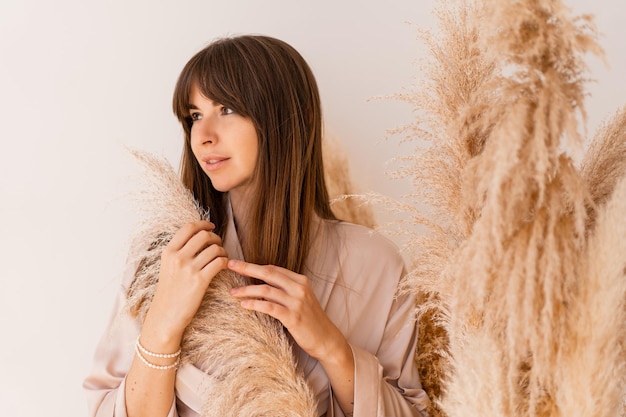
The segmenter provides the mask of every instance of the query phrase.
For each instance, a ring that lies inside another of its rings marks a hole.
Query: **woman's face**
[[[190,104],[189,115],[192,121],[191,134],[191,146],[193,153],[204,172],[208,175],[214,188],[222,192],[230,192],[232,197],[242,198],[251,187],[258,156],[258,137],[253,123],[250,118],[235,113],[230,109],[203,96],[194,83],[190,93]]]

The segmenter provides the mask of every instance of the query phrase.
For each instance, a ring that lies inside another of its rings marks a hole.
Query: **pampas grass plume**
[[[291,344],[280,322],[266,315],[245,310],[229,293],[229,289],[249,283],[246,279],[230,271],[221,271],[212,281],[197,313],[184,334],[182,344],[182,361],[208,370],[207,377],[212,382],[204,387],[202,417],[230,416],[251,417],[271,416],[284,417],[312,417],[317,415],[317,402],[295,360]],[[146,187],[137,195],[142,220],[134,241],[133,262],[138,265],[134,279],[128,288],[128,311],[143,321],[153,296],[158,279],[161,251],[176,231],[185,223],[208,218],[208,214],[201,210],[191,194],[182,184],[167,161],[147,153],[133,149],[132,153],[145,168]]]
[[[613,416],[622,411],[625,372],[624,317],[626,250],[624,176],[626,172],[624,110],[598,132],[580,171],[563,149],[579,147],[582,141],[577,127],[579,115],[584,121],[585,69],[582,53],[602,54],[590,16],[570,17],[570,10],[560,1],[468,1],[442,1],[436,12],[441,33],[421,33],[430,54],[424,65],[426,80],[420,90],[396,96],[415,105],[416,122],[396,132],[431,143],[429,148],[418,148],[413,156],[405,157],[401,175],[414,178],[414,191],[409,197],[416,205],[427,204],[426,210],[413,207],[408,210],[415,225],[427,228],[424,234],[416,234],[408,245],[415,250],[404,291],[413,291],[423,304],[417,307],[420,328],[419,365],[425,389],[435,404],[430,414],[454,417],[485,415],[514,416]]]
[[[590,189],[592,204],[589,214],[587,230],[592,229],[595,218],[595,207],[602,206],[610,197],[618,180],[626,174],[626,105],[603,123],[597,131],[584,157],[581,168],[581,172]]]
[[[327,185],[332,210],[336,217],[341,220],[374,228],[376,224],[373,213],[371,208],[364,199],[358,198],[355,193],[358,191],[351,177],[347,155],[337,139],[329,135],[325,135],[323,143],[323,156],[325,180]]]

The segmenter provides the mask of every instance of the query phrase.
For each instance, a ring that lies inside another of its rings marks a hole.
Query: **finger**
[[[260,299],[276,303],[289,308],[289,297],[287,293],[281,289],[265,284],[261,284],[259,285],[250,285],[231,289],[230,294],[234,297],[240,299]]]
[[[215,226],[213,223],[207,221],[201,220],[202,221],[191,222],[184,225],[176,232],[167,246],[170,250],[175,251],[180,250],[191,237],[195,235],[198,231],[203,230],[210,231],[214,230]]]
[[[228,257],[217,257],[204,266],[201,271],[203,278],[208,281],[209,284],[216,275],[221,271],[227,269]]]
[[[287,308],[279,304],[270,301],[257,299],[247,299],[241,301],[240,305],[247,310],[251,310],[270,315],[281,322],[286,327],[287,327],[284,321],[287,316],[289,312]]]
[[[238,260],[231,259],[228,264],[228,268],[241,275],[259,279],[274,286],[285,289],[293,286],[294,283],[302,284],[306,282],[306,277],[284,268],[272,265],[260,265]]]
[[[182,255],[190,258],[194,258],[201,252],[205,249],[213,245],[221,246],[222,242],[221,238],[217,235],[209,231],[202,229],[192,236],[189,239],[180,250]]]
[[[228,256],[226,250],[221,246],[217,244],[212,244],[202,250],[197,254],[193,260],[193,266],[199,270],[204,268],[208,264],[215,259],[219,257],[227,258]]]

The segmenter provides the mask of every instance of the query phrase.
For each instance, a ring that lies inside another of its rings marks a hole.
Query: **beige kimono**
[[[415,300],[412,296],[396,297],[397,284],[405,272],[403,261],[395,245],[383,236],[364,227],[343,222],[318,221],[315,240],[308,258],[305,274],[310,280],[321,306],[346,337],[353,350],[355,365],[355,392],[354,417],[393,417],[426,415],[425,410],[429,401],[421,386],[414,359],[417,338],[416,327],[412,318]],[[125,378],[134,356],[134,345],[140,331],[141,324],[123,313],[126,299],[126,290],[131,274],[127,274],[119,294],[113,315],[104,335],[96,350],[93,370],[84,382],[91,416],[125,417]],[[168,417],[198,417],[203,403],[200,393],[203,385],[209,383],[205,372],[187,363],[178,369],[175,386],[176,396]],[[333,398],[328,379],[321,365],[298,348],[299,363],[303,364],[305,375],[318,400],[320,416],[343,417],[343,413]],[[243,259],[241,248],[231,218],[224,241],[224,247],[231,258]]]

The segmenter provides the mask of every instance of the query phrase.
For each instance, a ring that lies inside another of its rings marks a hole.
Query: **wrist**
[[[135,350],[138,357],[144,365],[152,369],[164,371],[175,370],[177,369],[180,363],[180,359],[181,349],[173,353],[159,353],[153,352],[145,348],[141,343],[139,337],[136,342]]]
[[[343,411],[345,415],[352,415],[354,407],[355,389],[355,362],[353,352],[351,346],[345,338],[341,337],[340,343],[323,357],[319,361],[326,373],[340,407]]]
[[[141,332],[140,341],[141,345],[150,351],[168,354],[177,351],[181,346],[183,331],[176,329],[172,329],[167,326],[160,323],[155,323],[151,320],[148,314],[142,328]]]
[[[338,338],[332,338],[333,343],[329,346],[323,354],[316,358],[325,369],[337,367],[341,369],[345,368],[347,366],[352,367],[354,362],[353,353],[349,344],[343,335]]]

